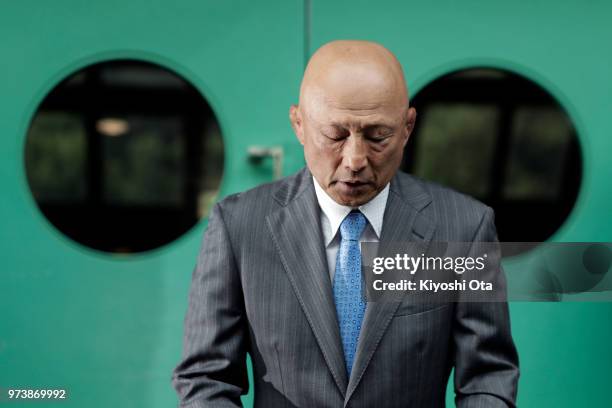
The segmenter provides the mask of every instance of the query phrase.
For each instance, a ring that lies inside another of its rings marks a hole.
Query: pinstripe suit
[[[347,377],[320,224],[319,209],[310,172],[305,168],[293,176],[228,197],[214,207],[194,272],[186,317],[183,359],[174,371],[173,382],[183,407],[232,407],[240,405],[240,395],[247,391],[246,352],[251,355],[253,366],[255,407],[444,407],[446,385],[452,366],[455,370],[456,399],[458,407],[513,407],[517,391],[518,359],[511,337],[508,311],[506,303],[449,303],[437,304],[398,302],[368,303],[351,377]],[[381,234],[381,242],[422,241],[492,241],[496,239],[492,210],[469,197],[399,172],[392,178]],[[504,285],[503,274],[498,274],[497,285]]]

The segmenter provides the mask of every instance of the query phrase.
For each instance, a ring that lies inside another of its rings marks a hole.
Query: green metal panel
[[[85,2],[64,0],[51,2],[31,1],[3,5],[0,15],[1,82],[0,163],[2,227],[0,237],[3,265],[0,275],[0,386],[68,388],[70,398],[56,406],[93,407],[168,407],[177,403],[170,381],[171,371],[180,359],[182,330],[188,290],[205,222],[201,222],[183,237],[159,250],[128,257],[105,254],[90,250],[65,238],[40,214],[28,188],[23,165],[24,136],[37,105],[54,85],[70,73],[87,64],[113,58],[139,58],[166,66],[190,80],[207,98],[221,123],[225,145],[225,166],[221,195],[243,190],[272,179],[271,163],[256,168],[245,159],[248,145],[279,145],[285,148],[285,175],[304,165],[300,146],[293,136],[288,119],[289,104],[296,102],[303,65],[303,5],[299,2],[201,1],[109,1]]]
[[[311,13],[312,50],[332,39],[366,39],[380,42],[395,52],[405,69],[412,94],[439,75],[461,68],[483,65],[510,69],[537,82],[555,96],[568,112],[577,127],[583,153],[584,168],[581,192],[573,213],[552,239],[556,241],[612,241],[612,189],[609,156],[612,149],[612,126],[609,117],[612,107],[610,72],[612,56],[609,51],[612,29],[609,23],[612,7],[611,3],[543,0],[533,2],[487,1],[482,0],[421,2],[352,0],[348,1],[313,1]],[[522,373],[519,389],[519,406],[563,407],[608,406],[610,401],[608,372],[612,366],[612,324],[612,303],[577,304],[513,303],[511,307],[512,327],[520,358]],[[452,406],[452,393],[448,392],[448,404]]]
[[[380,41],[396,53],[405,67],[413,93],[437,76],[453,69],[484,64],[514,70],[546,87],[567,109],[579,132],[585,164],[581,194],[572,216],[553,239],[560,241],[612,241],[610,214],[612,169],[606,159],[612,149],[611,126],[608,118],[612,103],[609,75],[612,57],[608,51],[612,30],[606,23],[612,6],[601,2],[580,3],[543,0],[522,5],[517,2],[457,1],[420,2],[310,1],[310,27],[304,27],[304,5],[297,1],[107,1],[94,3],[73,1],[37,2],[29,0],[4,6],[0,15],[0,96],[0,153],[0,179],[4,190],[0,200],[3,268],[0,272],[0,386],[67,387],[71,399],[56,406],[169,406],[176,400],[170,385],[170,372],[180,357],[182,324],[190,279],[205,220],[180,239],[160,249],[131,257],[103,254],[85,248],[63,237],[39,212],[29,192],[23,168],[24,134],[38,103],[57,82],[76,69],[93,62],[122,57],[139,58],[165,65],[186,77],[206,96],[221,122],[226,154],[221,196],[265,182],[271,179],[271,166],[254,167],[245,160],[248,145],[279,145],[285,148],[285,175],[304,165],[300,147],[293,136],[286,117],[289,104],[295,102],[303,65],[304,43],[311,44],[310,51],[326,41],[339,38],[360,38]],[[609,399],[606,374],[612,363],[611,304],[539,304],[511,304],[513,329],[523,367],[518,401],[521,406],[605,406]]]

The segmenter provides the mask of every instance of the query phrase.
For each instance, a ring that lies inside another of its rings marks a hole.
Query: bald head
[[[399,167],[405,146],[414,124],[416,111],[408,106],[408,94],[402,69],[396,57],[388,50],[379,44],[363,41],[334,41],[323,46],[314,53],[306,68],[300,90],[299,104],[290,108],[290,119],[294,130],[303,147],[307,166],[321,187],[337,202],[343,205],[357,207],[371,200],[386,186]]]
[[[396,104],[407,107],[408,103],[408,95],[402,67],[397,59],[389,50],[374,42],[349,40],[342,40],[328,43],[319,48],[310,59],[304,74],[300,90],[300,105],[306,106],[312,99],[321,98],[326,98],[332,102],[354,101],[349,106],[357,108],[375,103],[390,104]]]

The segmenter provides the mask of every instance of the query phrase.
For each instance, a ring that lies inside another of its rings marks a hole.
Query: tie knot
[[[354,210],[349,213],[342,222],[340,226],[340,231],[342,239],[349,240],[358,241],[366,225],[366,219],[364,215],[358,210]]]

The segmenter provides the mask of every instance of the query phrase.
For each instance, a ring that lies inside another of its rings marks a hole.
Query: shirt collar
[[[334,238],[343,220],[354,207],[341,205],[335,201],[326,193],[313,176],[313,181],[318,202],[323,213],[328,219],[331,231],[325,244],[327,246]],[[357,208],[363,213],[379,239],[381,233],[384,213],[389,191],[389,182],[384,189],[368,202]]]

